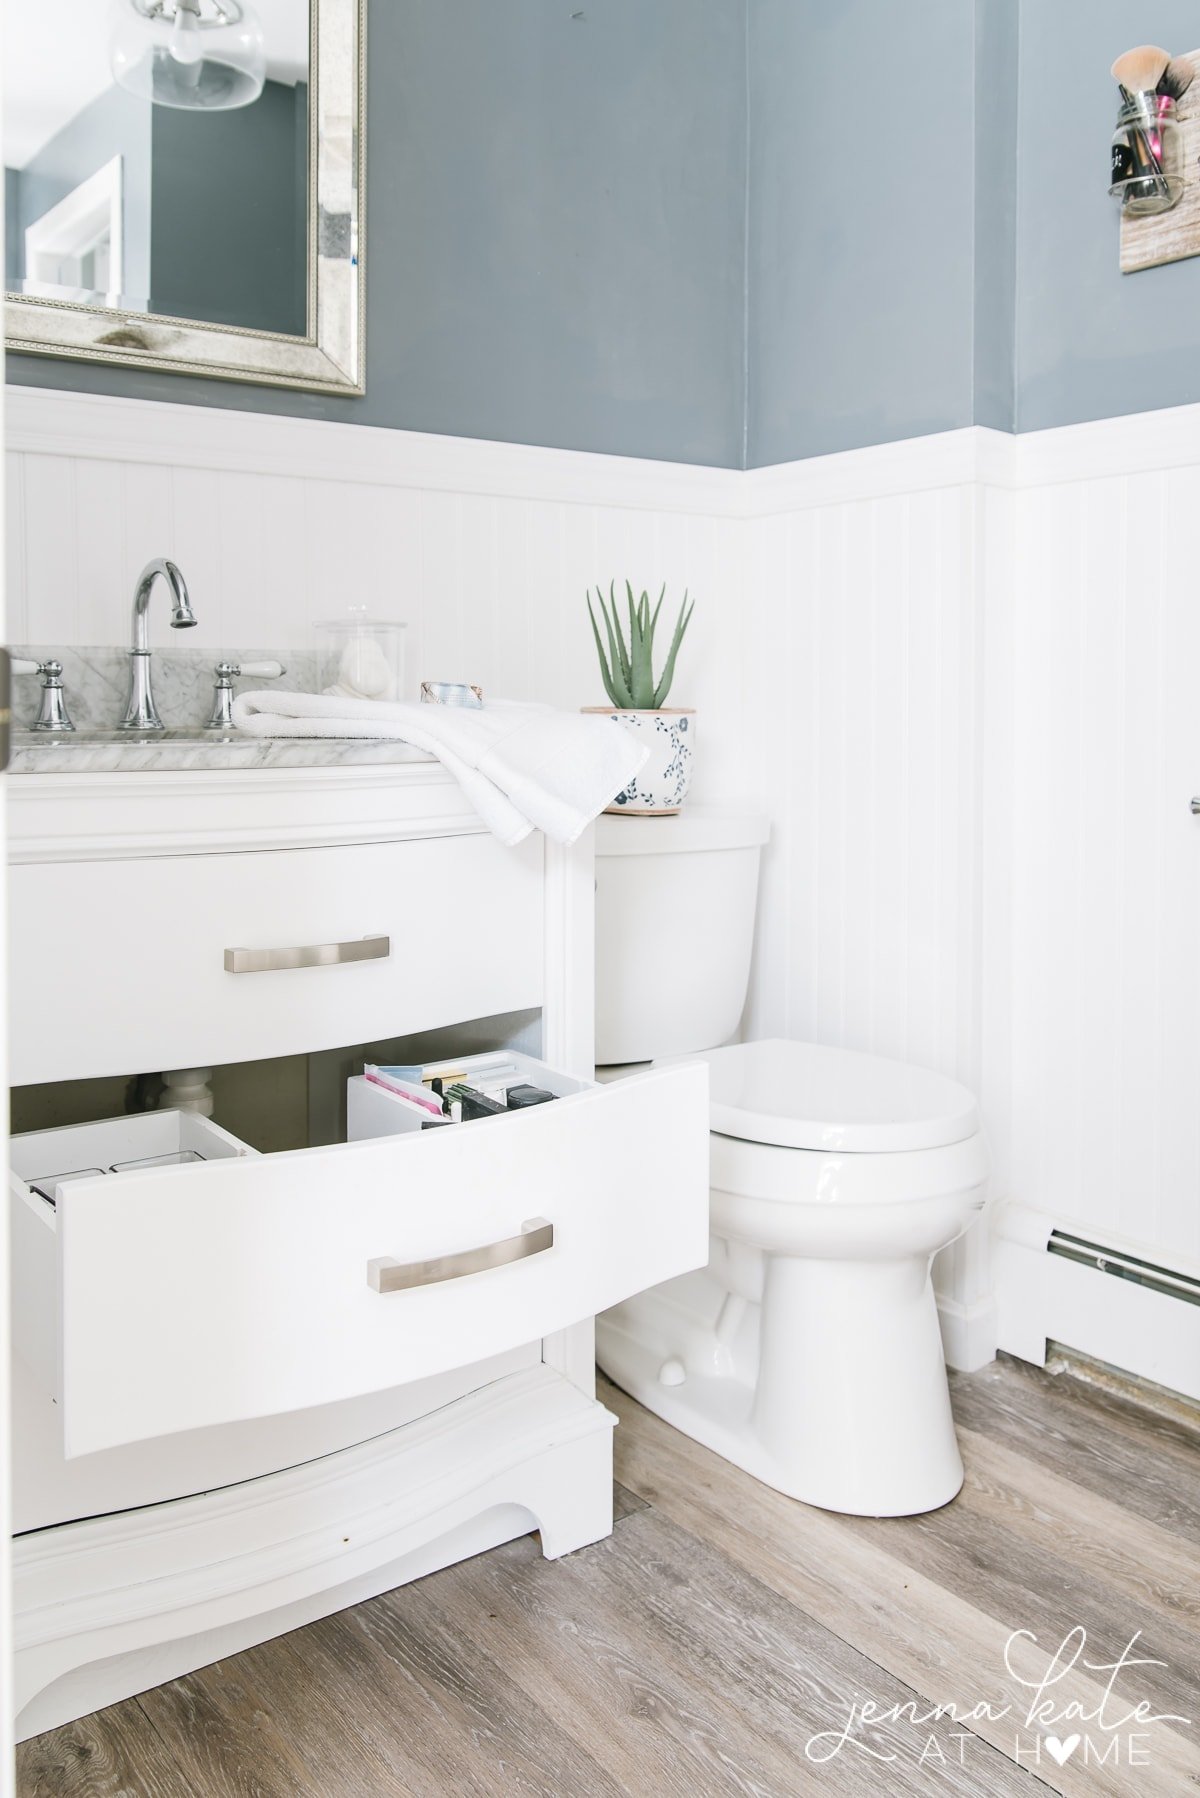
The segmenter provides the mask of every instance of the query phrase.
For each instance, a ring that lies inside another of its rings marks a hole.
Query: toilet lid
[[[744,1141],[806,1149],[877,1153],[935,1148],[966,1140],[980,1129],[976,1100],[965,1087],[933,1071],[875,1056],[781,1038],[715,1049],[700,1057],[710,1067],[710,1118],[712,1130]]]

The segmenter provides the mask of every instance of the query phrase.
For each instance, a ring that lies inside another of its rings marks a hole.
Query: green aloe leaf
[[[654,683],[651,659],[651,639],[649,633],[649,599],[644,593],[637,607],[637,636],[632,648],[632,669],[631,690],[633,694],[635,708],[641,710],[653,708]]]
[[[588,608],[597,652],[600,663],[603,683],[611,701],[618,707],[622,704],[614,684],[608,660],[603,647],[592,607],[589,590],[587,598]],[[611,629],[609,635],[611,643]]]
[[[695,602],[685,611],[687,604],[687,592],[684,597],[668,657],[660,683],[654,695],[653,709],[661,708],[670,689],[673,679],[677,655],[693,611]]]
[[[612,620],[620,653],[620,668],[626,688],[631,685],[631,658],[624,641],[617,603],[615,599],[615,582],[610,584],[610,596]]]
[[[608,696],[614,705],[626,707],[630,690],[630,682],[624,673],[612,627],[608,618],[608,611],[604,611],[604,599],[597,587],[596,594],[604,614],[604,632],[608,638],[608,657],[613,666],[608,683]]]
[[[653,657],[653,648],[655,633],[665,594],[665,582],[653,612],[649,619],[648,628],[648,659],[652,669]],[[651,672],[651,685],[653,685],[653,676]]]

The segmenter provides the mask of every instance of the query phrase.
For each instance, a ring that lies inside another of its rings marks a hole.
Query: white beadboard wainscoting
[[[1200,1172],[1200,823],[1189,804],[1200,791],[1200,618],[1193,547],[1200,508],[1200,406],[1041,434],[1022,444],[1010,637],[1003,653],[1010,659],[1010,960],[992,971],[991,989],[1008,1008],[1010,1089],[1003,1125],[1007,1190],[1017,1208],[1002,1218],[997,1270],[1001,1343],[1025,1354],[1045,1334],[1200,1399]],[[1153,1264],[1191,1285],[1193,1303],[1044,1253],[1052,1228]]]
[[[583,597],[587,585],[616,576],[699,600],[674,699],[700,707],[697,797],[761,805],[772,817],[747,1028],[911,1058],[961,1078],[980,1093],[993,1152],[999,1252],[981,1230],[945,1254],[936,1273],[948,1351],[958,1366],[982,1365],[999,1344],[1040,1359],[1048,1336],[1186,1389],[1200,1386],[1200,1308],[1045,1254],[1051,1227],[1186,1273],[1200,1271],[1200,955],[1189,929],[1200,899],[1200,823],[1187,808],[1200,783],[1200,708],[1187,699],[1200,651],[1185,532],[1200,498],[1200,406],[1012,439],[978,428],[745,474],[169,405],[18,389],[9,391],[9,639],[75,645],[123,640],[135,572],[154,553],[175,556],[188,578],[200,623],[188,646],[305,645],[313,622],[355,599],[409,621],[409,676],[477,679],[490,691],[573,706],[601,698]]]

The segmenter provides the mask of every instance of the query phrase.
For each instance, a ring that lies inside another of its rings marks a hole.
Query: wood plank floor
[[[1184,1414],[1158,1418],[1107,1392],[1003,1358],[987,1370],[951,1381],[968,1479],[956,1502],[925,1518],[879,1521],[841,1518],[789,1502],[678,1434],[609,1386],[603,1396],[618,1411],[616,1527],[610,1540],[550,1564],[529,1537],[24,1744],[18,1754],[18,1798],[527,1798],[698,1798],[735,1793],[750,1798],[1061,1794],[1074,1798],[1176,1798],[1200,1786],[1200,1434]]]

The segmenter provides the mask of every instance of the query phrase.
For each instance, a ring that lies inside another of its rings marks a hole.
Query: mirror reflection
[[[309,5],[307,0],[88,0],[4,0],[3,138],[6,192],[5,284],[9,293],[293,335],[307,330],[307,254],[309,162]]]

